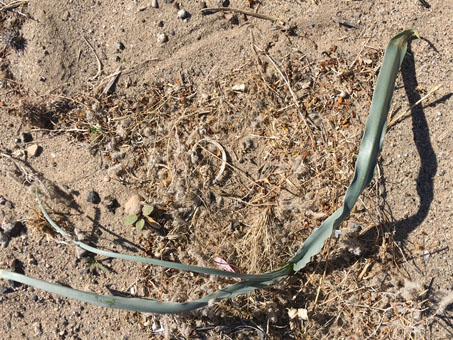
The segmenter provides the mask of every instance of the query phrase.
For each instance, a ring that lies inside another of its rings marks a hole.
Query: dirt
[[[39,212],[34,190],[38,188],[52,217],[69,232],[83,235],[90,243],[111,250],[205,266],[215,267],[214,258],[219,256],[240,272],[262,272],[277,268],[293,255],[316,226],[339,206],[351,176],[383,51],[390,38],[405,28],[416,28],[423,39],[412,40],[397,83],[391,113],[402,118],[388,130],[376,175],[341,232],[307,268],[272,287],[182,315],[150,315],[96,307],[11,282],[0,282],[1,332],[8,339],[127,339],[198,338],[221,339],[389,338],[444,339],[451,338],[452,250],[452,169],[449,165],[453,133],[452,108],[453,51],[449,40],[453,3],[442,1],[238,1],[230,0],[228,7],[260,13],[280,20],[270,20],[226,12],[202,14],[200,1],[158,1],[158,9],[151,6],[152,1],[41,1],[18,2],[18,7],[1,11],[0,148],[0,197],[2,224],[15,221],[18,232],[0,247],[0,266],[48,281],[102,294],[126,294],[167,301],[184,301],[196,299],[233,281],[108,259],[78,258],[77,249],[49,229]],[[126,201],[136,192],[154,208],[154,225],[141,230],[124,224]],[[310,121],[306,125],[283,78],[288,79],[297,102]],[[220,175],[222,151],[212,141],[220,143],[230,163]],[[296,309],[308,310],[308,321],[287,314]],[[91,190],[99,194],[100,203],[86,201]],[[122,72],[114,85],[105,88],[118,70]],[[180,7],[189,13],[185,19],[177,18]],[[208,7],[219,7],[219,1],[206,1]],[[169,41],[157,41],[162,32]],[[348,21],[342,26],[333,17]]]

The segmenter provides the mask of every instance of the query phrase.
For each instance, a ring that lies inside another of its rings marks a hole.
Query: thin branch
[[[396,117],[392,119],[388,125],[388,128],[392,127],[394,125],[401,119],[405,117],[412,109],[430,96],[435,92],[443,86],[440,84],[431,89],[425,96],[420,99],[405,111]]]
[[[257,13],[243,10],[234,8],[222,7],[214,7],[212,8],[207,8],[201,9],[202,14],[203,13],[211,13],[220,11],[238,13],[266,20],[275,21],[283,23],[285,23],[285,21],[279,18]]]
[[[86,43],[92,51],[97,61],[97,65],[98,69],[97,73],[91,78],[90,79],[90,80],[94,80],[99,77],[102,71],[102,64],[94,48],[91,44],[86,38],[86,37],[82,35],[82,36]]]

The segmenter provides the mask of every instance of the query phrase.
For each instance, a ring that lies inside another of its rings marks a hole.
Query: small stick
[[[125,75],[128,74],[135,72],[139,70],[143,67],[147,65],[149,63],[153,61],[159,61],[162,59],[158,58],[151,58],[135,66],[133,66],[121,72]]]
[[[333,18],[332,16],[332,20],[340,25],[342,25],[349,28],[353,28],[357,29],[360,27],[356,25],[351,23],[351,22],[345,20],[334,16]]]
[[[257,13],[243,10],[234,8],[222,7],[215,7],[211,8],[207,8],[201,9],[201,12],[206,13],[221,11],[238,13],[266,20],[275,21],[283,23],[285,23],[285,21],[281,19],[274,17],[269,16],[262,14]]]
[[[94,48],[86,38],[82,35],[83,38],[88,46],[89,46],[93,53],[97,61],[98,71],[90,80],[94,80],[94,79],[98,78],[102,71],[102,64]]]
[[[0,11],[5,11],[14,9],[20,6],[20,5],[28,3],[28,1],[15,1],[8,4],[7,4],[2,1],[0,2],[5,6],[1,8],[0,7]]]
[[[217,142],[209,138],[204,138],[199,141],[194,145],[193,150],[196,150],[197,147],[200,142],[208,142],[212,144],[218,148],[221,152],[222,160],[222,164],[219,171],[214,180],[214,182],[218,182],[221,178],[225,169],[227,161],[227,158],[226,153],[223,147]]]
[[[414,107],[418,105],[424,100],[434,93],[435,92],[442,87],[441,83],[430,90],[425,96],[420,99],[405,111],[398,116],[391,120],[389,124],[388,123],[388,128],[389,128],[399,121],[401,119],[407,115],[407,113],[411,111]]]
[[[29,2],[27,1],[16,1],[9,4],[4,3],[6,2],[0,1],[1,4],[5,6],[1,8],[0,7],[0,12],[2,11],[6,11],[10,10],[15,13],[20,15],[28,19],[30,19],[30,16],[23,13],[16,9],[18,7],[22,5],[22,4],[26,4]]]
[[[102,93],[105,94],[106,94],[110,93],[113,87],[113,86],[117,81],[122,72],[121,69],[121,65],[114,73],[108,76],[107,78],[109,77],[111,78],[104,88]]]
[[[244,170],[234,165],[227,162],[224,163],[229,166],[232,169],[240,173],[241,174],[246,178],[252,182],[256,185],[261,188],[265,188],[250,175]],[[201,148],[212,155],[214,157],[220,160],[222,160],[222,159],[212,152],[201,145],[198,146]],[[230,197],[233,198],[235,197]]]
[[[329,236],[328,245],[328,252],[325,262],[326,260],[325,265],[322,277],[320,278],[318,287],[314,302],[314,309],[316,309],[318,300],[323,282],[325,278],[328,264],[328,258],[330,254],[331,248],[330,242],[331,238]]]
[[[426,0],[419,0],[422,6],[428,9],[432,7],[431,6]]]

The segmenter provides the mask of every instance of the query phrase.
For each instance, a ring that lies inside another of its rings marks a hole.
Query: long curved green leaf
[[[371,106],[358,156],[356,162],[354,176],[352,181],[346,192],[343,205],[322,223],[320,227],[307,238],[302,247],[289,262],[294,264],[294,270],[297,271],[305,267],[312,257],[320,252],[327,238],[332,234],[333,230],[339,226],[349,214],[357,201],[359,196],[365,188],[372,180],[377,162],[378,157],[383,141],[385,135],[387,118],[393,95],[396,78],[407,48],[407,41],[414,34],[418,36],[418,34],[415,30],[409,29],[395,36],[389,43],[387,47],[381,69],[379,73],[372,100]]]
[[[272,272],[256,275],[233,273],[214,269],[188,265],[167,261],[123,254],[97,249],[82,242],[70,239],[69,235],[52,220],[45,210],[37,193],[38,201],[45,217],[55,230],[75,244],[93,253],[110,257],[140,262],[206,274],[211,274],[244,279],[243,281],[227,287],[195,301],[183,303],[169,302],[163,302],[147,299],[100,295],[81,291],[47,282],[4,270],[0,270],[0,278],[11,280],[31,285],[37,288],[96,305],[107,307],[154,313],[177,313],[193,310],[207,305],[211,301],[218,301],[225,298],[229,298],[263,288],[280,280],[293,271],[298,271],[306,266],[312,257],[320,252],[326,240],[332,233],[349,214],[356,202],[359,196],[372,179],[377,162],[378,155],[385,135],[387,117],[393,94],[396,77],[406,51],[408,39],[413,35],[419,35],[413,30],[407,30],[395,36],[388,45],[386,50],[374,93],[369,115],[357,160],[353,179],[345,194],[343,206],[333,213],[304,243],[301,249],[281,268]]]
[[[27,284],[39,289],[92,304],[104,307],[129,310],[141,312],[162,314],[169,313],[179,313],[194,310],[208,305],[211,301],[215,302],[227,298],[232,298],[241,294],[246,294],[258,289],[261,289],[280,280],[281,278],[286,276],[291,270],[290,266],[288,265],[276,271],[276,277],[272,279],[250,279],[234,284],[194,301],[181,303],[173,302],[162,302],[154,300],[141,298],[134,298],[105,295],[99,295],[94,293],[82,291],[44,281],[4,270],[0,270],[0,277],[4,279],[11,280]]]

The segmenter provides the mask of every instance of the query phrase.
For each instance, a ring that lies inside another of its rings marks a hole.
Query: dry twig
[[[222,164],[217,175],[216,176],[214,180],[214,182],[219,182],[225,170],[227,159],[226,153],[223,147],[217,142],[209,138],[204,138],[196,143],[193,148],[195,151],[200,142],[207,142],[212,144],[218,148],[220,150],[222,158]]]
[[[28,1],[14,1],[8,4],[4,3],[6,2],[1,1],[1,2],[4,6],[0,8],[0,11],[3,11],[12,10],[24,4],[28,3]]]
[[[203,13],[211,13],[220,11],[237,13],[262,19],[267,20],[274,21],[282,23],[285,23],[285,21],[279,18],[257,13],[243,10],[234,8],[224,7],[214,7],[212,8],[207,8],[201,9],[202,14]]]
[[[388,122],[388,128],[392,127],[394,125],[400,120],[406,116],[412,109],[418,105],[423,101],[433,94],[439,89],[443,86],[440,84],[431,89],[428,93],[410,107],[405,111],[396,117],[391,120],[389,124]]]
[[[102,71],[102,64],[94,48],[91,44],[86,38],[86,37],[82,35],[82,36],[86,43],[92,51],[97,61],[97,65],[98,69],[97,73],[91,78],[90,79],[90,80],[94,80],[98,78],[100,75]]]

